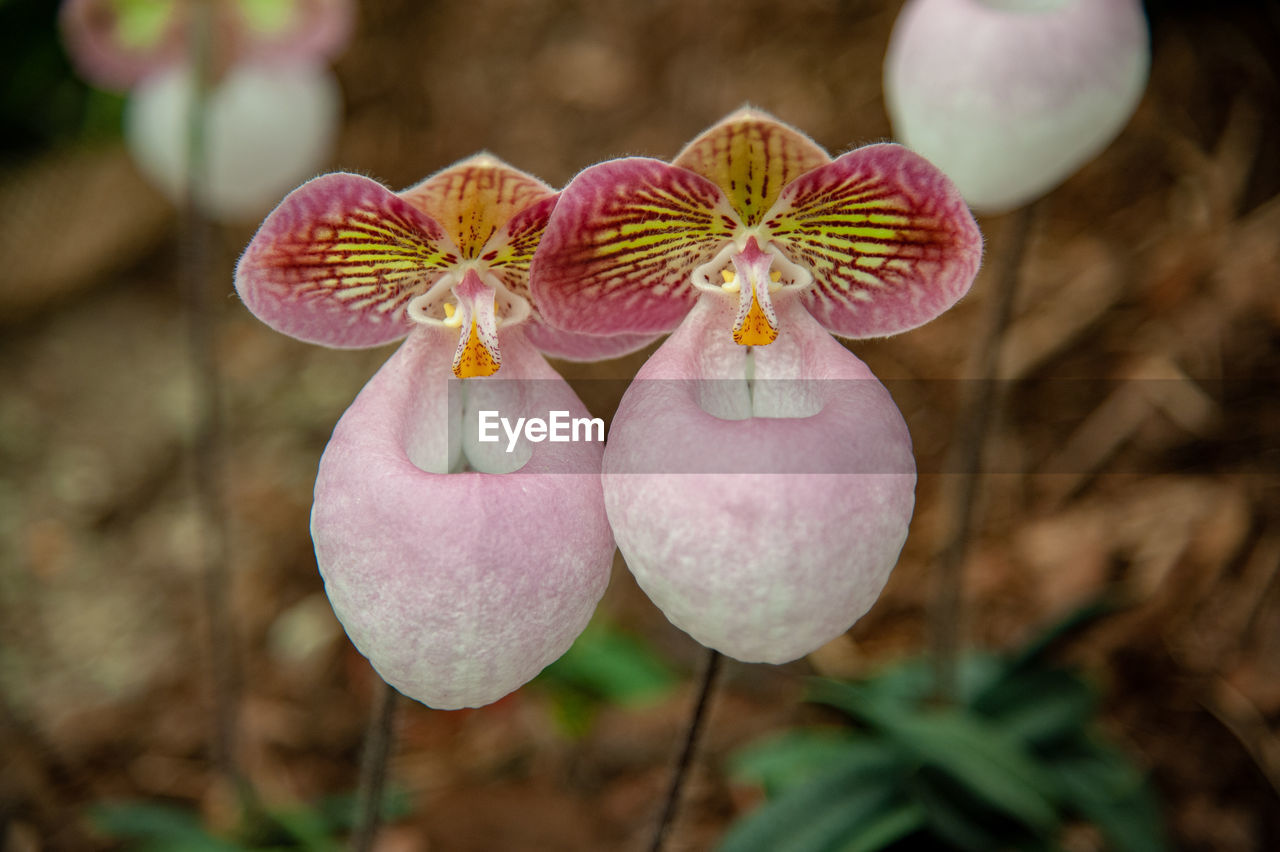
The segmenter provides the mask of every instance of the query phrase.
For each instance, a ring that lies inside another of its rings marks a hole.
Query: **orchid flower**
[[[197,202],[208,215],[225,220],[255,219],[288,189],[318,169],[332,147],[342,102],[337,82],[325,65],[347,42],[353,26],[352,0],[64,0],[59,19],[72,61],[87,80],[103,88],[131,92],[125,111],[125,141],[143,173],[173,200],[182,201],[187,196],[191,166],[187,163],[189,118],[195,103],[204,101],[204,164],[195,189]],[[208,93],[198,94],[208,75]]]
[[[549,187],[486,154],[454,165],[398,195],[354,173],[322,175],[294,191],[267,217],[237,266],[236,287],[246,306],[269,326],[299,339],[336,347],[371,347],[409,335],[342,416],[322,457],[315,488],[311,531],[327,594],[352,641],[389,684],[424,703],[443,710],[489,703],[519,687],[566,650],[586,624],[606,585],[614,546],[601,499],[601,444],[521,441],[514,451],[479,441],[474,418],[485,407],[514,418],[560,410],[585,417],[585,407],[538,351],[591,360],[635,347],[639,338],[613,340],[559,332],[544,324],[527,288],[529,263],[557,196]]]
[[[1145,86],[1150,60],[1146,20],[1139,0],[910,0],[903,6],[889,42],[884,74],[886,100],[896,134],[906,144],[933,161],[951,177],[974,209],[996,213],[1015,208],[1051,190],[1104,148],[1118,134],[1135,109]]]
[[[892,143],[862,147],[833,160],[807,137],[760,112],[736,112],[689,144],[672,164],[640,157],[610,161],[585,169],[564,189],[533,264],[531,288],[546,320],[562,328],[597,334],[674,332],[637,374],[614,417],[604,458],[605,505],[620,549],[640,585],[672,622],[702,643],[743,661],[783,662],[803,656],[848,629],[877,598],[904,542],[914,500],[915,469],[907,427],[888,393],[864,364],[827,333],[857,338],[891,334],[920,325],[947,309],[968,290],[980,262],[981,239],[971,215],[946,176],[916,154]]]

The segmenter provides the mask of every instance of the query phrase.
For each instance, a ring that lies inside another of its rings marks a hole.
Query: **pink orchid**
[[[909,0],[899,14],[887,51],[884,74],[885,98],[897,137],[946,171],[972,206],[983,212],[1004,212],[1035,199],[1054,188],[1104,148],[1118,134],[1133,113],[1145,87],[1150,61],[1146,21],[1140,0]]]
[[[320,169],[337,135],[342,96],[336,79],[325,64],[348,42],[354,18],[352,0],[64,0],[59,19],[70,57],[87,80],[106,89],[130,90],[124,117],[125,142],[143,174],[176,203],[186,202],[190,194],[208,217],[230,221],[255,221],[288,189]],[[203,104],[201,163],[191,164],[191,116],[196,104]]]
[[[561,327],[594,334],[675,332],[637,374],[613,421],[604,459],[605,504],[619,547],[642,588],[673,622],[702,643],[743,661],[785,662],[803,656],[848,629],[873,604],[901,550],[913,508],[915,469],[907,427],[888,393],[865,366],[827,333],[857,338],[891,334],[920,325],[944,311],[968,290],[980,263],[981,239],[973,218],[949,180],[928,162],[901,146],[885,144],[860,148],[833,160],[807,137],[759,112],[741,110],[695,139],[673,163],[634,157],[606,162],[580,172],[563,192],[534,261],[531,287],[546,320]]]
[[[440,709],[485,705],[516,689],[565,651],[584,628],[607,583],[614,545],[605,514],[599,476],[602,449],[600,443],[522,441],[513,449],[480,442],[475,426],[478,410],[491,409],[513,418],[562,410],[575,418],[587,415],[581,402],[538,351],[573,357],[602,358],[638,342],[558,332],[544,324],[528,292],[528,266],[557,197],[551,188],[485,154],[460,162],[398,195],[357,174],[326,174],[296,189],[265,221],[238,264],[235,286],[249,310],[273,328],[302,340],[338,347],[374,346],[409,335],[340,419],[320,463],[311,529],[329,599],[353,642],[388,682],[409,696]]]
[[[84,78],[106,89],[127,90],[152,75],[187,61],[193,51],[193,23],[204,7],[208,9],[213,68],[218,76],[235,64],[290,65],[330,60],[346,43],[353,27],[354,9],[352,0],[63,0],[59,19],[71,58]]]

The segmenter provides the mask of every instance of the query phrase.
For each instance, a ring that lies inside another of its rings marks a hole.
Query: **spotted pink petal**
[[[320,462],[311,525],[318,563],[332,607],[352,641],[384,679],[406,695],[438,709],[482,706],[515,690],[565,651],[586,625],[607,584],[614,546],[605,514],[599,472],[602,445],[590,441],[530,443],[529,460],[514,473],[428,473],[447,453],[450,362],[454,338],[437,327],[418,328],[369,382],[339,422]],[[573,418],[590,416],[569,387],[515,329],[503,331],[504,379],[475,379],[471,393],[492,387],[499,396],[510,391],[517,410],[503,410],[503,416],[547,416],[549,410],[566,411]]]
[[[689,143],[673,162],[676,166],[688,169],[707,178],[720,187],[743,223],[749,226],[757,225],[788,183],[806,172],[830,162],[830,157],[815,143],[802,133],[757,110],[743,109],[730,115]]]
[[[653,159],[627,157],[593,166],[578,174],[562,192],[535,258],[530,285],[540,313],[553,327],[599,335],[623,333],[660,334],[676,327],[697,298],[690,280],[691,271],[712,258],[732,238],[740,223],[721,191],[704,177]]]
[[[801,297],[808,310],[833,334],[857,338],[887,335],[917,327],[945,311],[969,290],[981,261],[982,239],[971,213],[951,181],[927,160],[897,144],[880,144],[857,149],[790,182],[764,220],[765,230],[788,258],[811,269],[815,283]]]
[[[412,324],[404,312],[407,301],[425,291],[444,271],[457,262],[456,251],[437,222],[378,183],[360,175],[337,173],[318,177],[292,192],[266,219],[237,265],[235,284],[242,301],[259,319],[277,330],[301,340],[337,347],[376,346],[406,335]]]
[[[59,12],[59,23],[68,53],[80,74],[93,84],[111,90],[127,90],[144,78],[179,61],[186,47],[188,18],[179,2],[128,3],[117,0],[64,0]]]

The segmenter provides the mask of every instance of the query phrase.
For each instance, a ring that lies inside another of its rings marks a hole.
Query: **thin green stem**
[[[717,651],[711,648],[703,671],[699,691],[689,723],[682,749],[674,769],[662,812],[657,825],[650,848],[650,852],[661,852],[676,815],[684,785],[703,729],[711,692],[723,658]]]
[[[394,733],[394,722],[398,693],[392,686],[383,683],[377,693],[365,737],[358,782],[356,819],[349,847],[352,852],[369,852],[373,847],[380,825],[383,793]]]
[[[204,522],[201,556],[202,598],[209,646],[214,715],[211,750],[213,764],[246,803],[251,798],[235,757],[240,685],[236,646],[236,633],[231,612],[231,577],[227,539],[228,522],[221,473],[225,468],[225,456],[221,385],[214,350],[214,332],[208,275],[213,262],[213,226],[200,207],[200,193],[208,163],[207,150],[206,105],[211,84],[214,30],[210,3],[194,4],[190,32],[193,94],[186,126],[186,187],[180,222],[180,267],[188,340],[188,355],[197,405],[190,451],[194,495],[198,511]]]
[[[987,331],[978,344],[976,380],[968,383],[969,392],[958,417],[957,434],[951,453],[949,488],[944,496],[949,521],[938,557],[935,591],[930,621],[932,630],[931,643],[936,695],[940,700],[953,701],[958,697],[958,663],[963,631],[963,569],[970,541],[987,434],[1001,401],[997,390],[1000,352],[1012,316],[1022,262],[1025,256],[1037,205],[1033,203],[1014,211],[1010,223],[1010,231],[990,302]]]

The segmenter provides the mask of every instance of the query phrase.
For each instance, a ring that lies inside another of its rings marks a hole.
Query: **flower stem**
[[[349,846],[351,852],[367,852],[372,849],[380,824],[383,794],[394,729],[394,721],[398,692],[390,685],[382,683],[374,702],[365,737],[358,784],[355,823]]]
[[[963,570],[974,520],[976,500],[986,438],[995,412],[1001,401],[997,393],[999,362],[1003,341],[1012,316],[1022,262],[1025,256],[1037,205],[1034,201],[1011,214],[1009,233],[989,306],[987,333],[980,338],[976,380],[968,383],[969,391],[958,418],[957,438],[952,446],[949,470],[955,471],[944,497],[948,521],[938,559],[937,581],[930,620],[935,695],[939,700],[954,701],[958,696],[958,664],[963,626]]]
[[[253,800],[235,757],[238,721],[239,673],[230,597],[231,582],[227,538],[228,521],[220,472],[225,469],[221,389],[214,350],[214,333],[208,277],[212,261],[213,226],[200,207],[200,191],[207,166],[206,106],[212,72],[213,34],[210,5],[197,3],[191,21],[193,94],[186,126],[186,186],[180,221],[180,274],[186,318],[189,360],[195,392],[194,427],[190,445],[191,474],[196,508],[203,522],[201,555],[202,597],[209,647],[213,702],[212,763],[245,805]]]
[[[650,848],[650,852],[661,852],[676,813],[684,784],[701,734],[712,688],[723,658],[715,649],[710,649],[703,671],[700,688],[686,734],[682,750],[674,769],[664,806]]]

